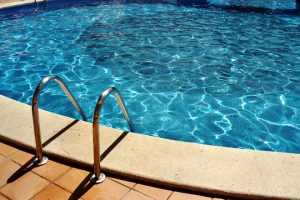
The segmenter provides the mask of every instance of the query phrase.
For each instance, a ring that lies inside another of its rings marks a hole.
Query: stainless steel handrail
[[[43,156],[42,149],[41,135],[39,118],[38,103],[39,97],[41,92],[45,85],[52,80],[55,80],[60,86],[76,109],[81,115],[84,121],[86,121],[86,117],[84,113],[79,105],[75,100],[72,94],[63,81],[60,77],[53,75],[45,77],[41,80],[35,90],[32,101],[32,113],[34,129],[36,148],[36,154],[37,158],[34,162],[38,165],[42,165],[46,163],[49,159],[45,156]]]
[[[114,87],[110,87],[103,91],[100,96],[96,104],[93,117],[93,139],[94,159],[94,174],[91,178],[92,183],[100,183],[104,181],[105,180],[105,176],[104,174],[100,172],[100,153],[99,128],[99,120],[102,107],[103,104],[107,96],[112,92],[113,92],[121,109],[124,116],[129,125],[130,129],[130,131],[134,131],[134,127],[127,110],[124,104],[121,96],[118,90]]]

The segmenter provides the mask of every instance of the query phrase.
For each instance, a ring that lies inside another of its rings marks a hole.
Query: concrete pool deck
[[[134,133],[128,133],[118,130],[101,126],[100,131],[100,143],[102,160],[101,167],[106,172],[134,179],[165,186],[220,195],[231,196],[235,197],[260,199],[264,198],[273,199],[300,199],[300,154],[291,154],[248,150],[202,145],[157,138]],[[91,124],[41,110],[40,115],[42,138],[43,142],[48,145],[44,146],[45,154],[92,168],[93,162],[92,128]],[[0,139],[33,150],[35,145],[31,113],[31,107],[0,95]]]
[[[0,0],[0,9],[3,9],[13,7],[29,4],[35,3],[38,2],[42,2],[45,0],[20,0],[22,1],[18,0]]]

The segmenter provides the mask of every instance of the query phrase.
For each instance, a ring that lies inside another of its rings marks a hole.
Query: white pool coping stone
[[[247,150],[189,143],[153,137],[129,132],[101,162],[102,169],[111,173],[165,186],[216,194],[259,199],[265,198],[276,199],[300,199],[300,154],[294,154]],[[0,95],[0,140],[11,142],[26,148],[35,149],[33,126],[30,106]],[[46,154],[58,157],[70,161],[89,166],[93,165],[92,127],[91,123],[80,121],[72,126],[44,148]],[[47,111],[40,110],[41,129],[43,142],[74,121],[74,119],[55,114]],[[100,133],[101,154],[124,132],[115,129],[101,126]]]
[[[42,2],[45,0],[22,0],[20,1],[15,1],[4,3],[0,3],[0,10],[3,9],[14,7],[20,6],[28,4],[32,4],[38,2]]]

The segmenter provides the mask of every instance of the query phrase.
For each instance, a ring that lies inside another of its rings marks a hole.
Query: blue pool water
[[[30,104],[35,87],[42,78],[50,74],[57,74],[65,80],[91,121],[94,106],[100,93],[106,88],[113,85],[120,90],[135,125],[135,132],[176,140],[222,146],[273,151],[300,153],[300,16],[296,13],[291,14],[268,12],[248,12],[244,10],[225,9],[218,7],[168,1],[144,1],[143,3],[135,1],[112,1],[106,2],[92,1],[85,3],[78,1],[50,2],[47,7],[43,4],[0,11],[0,90],[1,94],[25,103]],[[55,83],[51,83],[42,94],[40,104],[43,109],[81,119],[63,93]],[[114,99],[110,97],[105,104],[101,120],[102,124],[121,129],[129,129]]]

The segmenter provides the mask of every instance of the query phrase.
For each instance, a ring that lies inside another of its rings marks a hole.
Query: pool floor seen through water
[[[48,7],[34,5],[0,12],[0,78],[0,94],[30,104],[35,87],[42,78],[51,74],[59,75],[67,84],[91,121],[95,104],[101,92],[111,85],[119,89],[135,126],[135,132],[171,139],[204,144],[241,148],[300,153],[300,56],[300,18],[298,14],[277,14],[266,12],[251,12],[223,9],[218,7],[186,5],[169,1],[142,2],[128,1],[118,1],[78,3],[74,6],[65,6],[71,2],[60,3],[48,1]],[[56,83],[51,83],[45,89],[40,98],[40,108],[81,119]],[[101,124],[120,129],[129,129],[115,100],[111,96],[105,103],[101,118]]]

